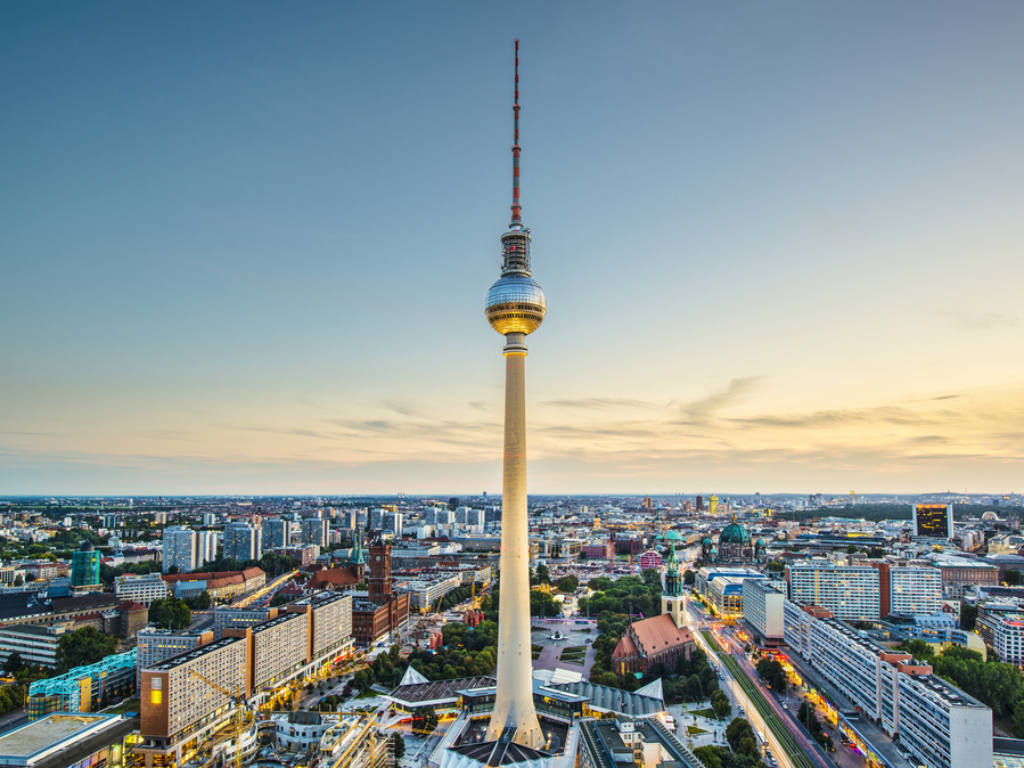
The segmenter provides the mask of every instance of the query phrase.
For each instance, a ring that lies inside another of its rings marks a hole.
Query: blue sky
[[[524,218],[534,232],[534,273],[549,297],[549,318],[531,341],[528,375],[532,491],[1014,490],[1024,443],[1021,294],[1024,283],[1024,105],[1020,97],[1022,5],[1011,3],[820,4],[576,3],[475,4],[11,3],[0,5],[0,169],[0,247],[4,292],[0,310],[0,492],[457,492],[500,488],[501,342],[482,318],[482,296],[497,274],[499,234],[507,223],[510,188],[512,38],[521,41]]]

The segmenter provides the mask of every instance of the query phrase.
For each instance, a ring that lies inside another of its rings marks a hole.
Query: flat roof
[[[202,646],[158,663],[144,669],[163,671],[169,670],[235,643],[244,642],[243,638],[235,637],[226,637],[211,643]]]
[[[20,760],[26,762],[46,751],[57,748],[66,749],[70,743],[93,733],[105,730],[125,721],[125,719],[118,715],[54,713],[38,720],[33,721],[0,736],[0,763],[8,763]]]

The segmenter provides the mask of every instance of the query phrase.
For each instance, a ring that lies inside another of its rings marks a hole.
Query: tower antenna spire
[[[519,77],[518,73],[519,55],[519,40],[515,38],[514,45],[515,50],[514,103],[514,143],[512,148],[513,158],[513,198],[511,208],[511,226],[521,226],[520,181],[520,156],[521,148],[519,142],[519,114],[520,110],[519,97]]]

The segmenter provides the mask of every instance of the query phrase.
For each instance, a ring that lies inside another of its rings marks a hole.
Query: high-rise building
[[[225,527],[223,535],[223,553],[224,557],[242,562],[259,559],[262,553],[261,535],[259,530],[244,522],[232,522]]]
[[[307,545],[316,545],[326,548],[329,544],[329,525],[328,520],[315,517],[302,518],[301,525],[302,544]]]
[[[839,618],[853,620],[868,620],[881,618],[881,597],[879,569],[869,566],[837,566],[831,563],[819,562],[786,565],[786,579],[788,583],[789,599],[796,603],[824,608]]]
[[[100,552],[95,549],[92,543],[85,541],[72,555],[71,587],[85,587],[100,585]]]
[[[747,624],[753,628],[762,642],[780,641],[783,637],[784,631],[783,613],[784,595],[766,580],[748,579],[743,581],[743,600],[742,615]]]
[[[915,504],[912,509],[912,527],[914,536],[924,538],[932,538],[949,539],[953,538],[954,529],[953,524],[953,509],[951,505],[945,504]]]
[[[494,707],[486,733],[487,740],[497,740],[507,728],[514,728],[514,742],[537,749],[545,743],[532,696],[530,628],[529,546],[527,516],[525,394],[526,337],[540,326],[546,314],[546,299],[541,287],[532,279],[530,253],[531,234],[521,221],[520,178],[518,44],[516,40],[513,164],[513,189],[510,227],[502,236],[501,276],[488,290],[485,312],[490,325],[505,338],[504,355],[506,364],[505,420],[500,568],[499,620],[497,662],[497,685]]]
[[[262,522],[262,544],[264,549],[278,549],[285,548],[291,545],[291,533],[295,524],[291,521],[281,517],[274,518],[265,518]]]
[[[931,768],[973,768],[992,764],[992,710],[950,683],[934,675],[932,667],[899,650],[877,644],[858,631],[820,609],[805,609],[787,600],[784,604],[784,631],[786,644],[826,680],[845,694],[865,717],[878,724],[889,737],[898,736],[900,744],[914,756],[913,762]]]
[[[212,530],[202,530],[196,532],[196,567],[201,568],[204,564],[216,560],[216,555],[219,538],[219,532]]]
[[[713,495],[709,497],[709,514],[713,516],[717,515],[719,500],[717,496]]]
[[[178,573],[187,573],[195,570],[197,566],[196,559],[196,532],[187,528],[174,526],[163,529],[163,571],[168,572],[173,568],[177,568]]]
[[[396,539],[401,538],[403,534],[403,513],[399,511],[392,511],[385,514],[383,525],[383,530],[393,534]]]
[[[700,512],[704,511],[704,500],[702,495],[696,495],[696,512]]]
[[[942,611],[942,578],[940,569],[929,567],[892,567],[890,571],[890,585],[889,596],[890,612],[894,614],[911,615],[930,615]]]

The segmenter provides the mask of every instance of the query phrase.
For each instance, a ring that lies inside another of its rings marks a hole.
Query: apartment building
[[[252,607],[240,608],[225,606],[216,606],[213,611],[214,619],[213,629],[215,639],[219,639],[223,636],[226,629],[243,629],[251,627],[277,617],[279,613],[278,607],[264,608]]]
[[[291,546],[291,535],[295,526],[294,522],[281,517],[276,518],[267,518],[262,521],[262,542],[264,549],[281,549]]]
[[[300,524],[302,541],[303,545],[315,545],[325,548],[329,545],[329,523],[327,519],[316,517],[307,517],[302,519]]]
[[[119,600],[136,602],[149,607],[154,600],[166,598],[168,594],[167,585],[159,573],[137,574],[125,574],[116,577],[114,586],[116,595]]]
[[[252,652],[250,689],[256,691],[278,687],[283,680],[290,679],[296,671],[309,662],[310,632],[310,623],[307,615],[298,613],[286,613],[245,631],[252,636],[251,646]]]
[[[352,595],[327,592],[288,605],[288,610],[293,611],[309,610],[311,625],[311,656],[313,660],[325,660],[351,650],[353,644]]]
[[[177,568],[177,573],[188,573],[197,569],[196,554],[196,531],[183,527],[176,526],[165,528],[163,532],[163,561],[162,568],[165,573],[170,572],[172,568]]]
[[[787,600],[784,606],[784,631],[786,643],[827,680],[841,689],[864,715],[876,722],[889,735],[895,737],[926,768],[973,768],[992,763],[992,714],[990,709],[953,686],[931,674],[932,667],[914,660],[910,655],[874,643],[843,622],[821,610],[809,611]]]
[[[56,667],[56,652],[60,637],[74,627],[70,622],[48,625],[38,625],[26,624],[0,627],[0,666],[15,652],[27,663],[52,669]]]
[[[212,562],[217,559],[217,549],[220,539],[220,532],[215,530],[201,530],[196,532],[196,568],[201,568],[207,563]]]
[[[853,620],[868,620],[881,618],[880,577],[878,569],[870,566],[839,566],[823,561],[791,565],[786,566],[786,578],[790,600],[803,605],[813,605],[824,608],[839,618]]]
[[[248,644],[246,638],[227,637],[141,670],[139,731],[145,743],[136,747],[136,754],[143,758],[146,768],[169,764],[180,765],[183,761],[183,755],[224,722],[230,713],[234,698],[224,691],[248,697],[247,678]]]
[[[262,553],[262,531],[242,522],[234,522],[225,526],[223,533],[223,554],[225,558],[236,560],[243,563],[252,560],[258,560]]]
[[[743,618],[764,642],[782,640],[784,632],[783,607],[785,596],[766,580],[745,579],[742,586],[743,595],[742,612]]]
[[[1014,605],[985,603],[980,606],[976,624],[978,633],[987,645],[993,648],[1001,661],[1021,665],[1024,661],[1024,613],[1019,606]]]
[[[928,567],[892,567],[889,572],[889,612],[893,614],[912,615],[929,615],[942,612],[942,577],[940,569]]]
[[[461,575],[457,574],[441,574],[429,579],[412,580],[408,582],[407,588],[410,594],[411,604],[414,609],[425,611],[436,605],[438,601],[461,585]]]
[[[215,638],[213,630],[170,630],[148,627],[139,631],[137,635],[138,677],[141,682],[141,670],[155,666],[161,662],[213,642]]]

